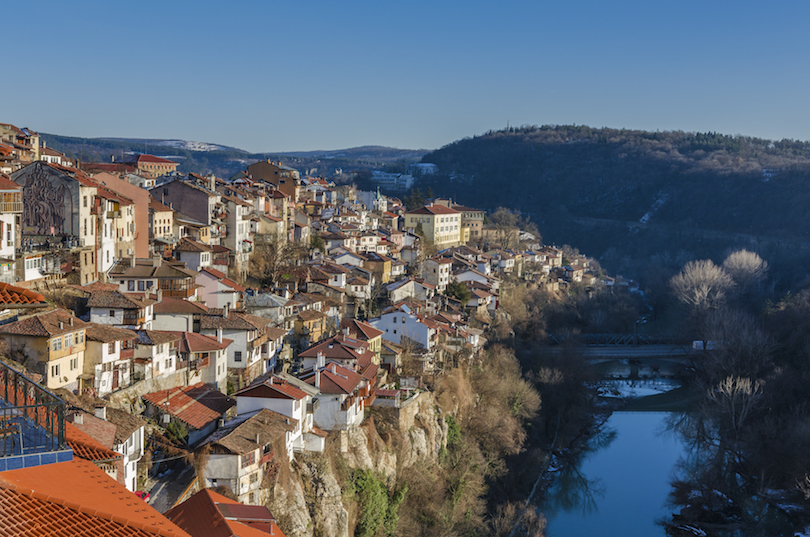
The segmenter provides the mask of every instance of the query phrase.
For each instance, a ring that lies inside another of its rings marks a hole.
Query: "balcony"
[[[121,211],[119,210],[115,210],[113,211],[107,211],[106,214],[106,218],[115,219],[120,218],[121,216]]]
[[[7,213],[22,213],[23,209],[23,202],[0,202],[0,213],[6,214]]]
[[[6,463],[10,458],[19,457],[23,466],[28,467],[52,462],[72,460],[72,455],[66,442],[65,427],[65,402],[6,364],[0,362],[0,468],[5,469]]]

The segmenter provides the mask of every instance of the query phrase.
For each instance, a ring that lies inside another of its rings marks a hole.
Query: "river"
[[[557,476],[542,509],[548,520],[548,537],[566,537],[590,535],[633,537],[665,535],[664,529],[655,521],[669,518],[672,512],[665,505],[670,489],[670,480],[685,449],[677,434],[666,429],[670,412],[660,410],[678,402],[679,382],[666,378],[648,378],[641,380],[607,380],[604,393],[609,396],[633,397],[635,411],[618,411],[613,413],[596,436],[589,443],[579,464],[567,467]],[[627,364],[618,362],[608,366],[607,378],[615,378],[628,371]]]

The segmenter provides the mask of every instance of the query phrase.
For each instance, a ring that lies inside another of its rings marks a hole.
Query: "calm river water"
[[[547,500],[542,510],[548,519],[548,536],[553,537],[587,536],[591,535],[633,537],[665,535],[663,528],[655,523],[659,519],[668,518],[671,512],[665,505],[676,463],[683,452],[683,446],[677,435],[666,430],[666,421],[670,412],[615,412],[606,423],[601,433],[592,440],[588,452],[577,467],[568,468],[559,476],[547,496]],[[609,386],[611,392],[639,397],[665,392],[679,386],[674,381],[652,380],[648,381],[612,381]]]

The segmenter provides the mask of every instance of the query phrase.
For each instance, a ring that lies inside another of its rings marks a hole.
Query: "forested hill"
[[[423,161],[437,164],[440,173],[422,180],[421,189],[430,186],[437,195],[451,195],[464,204],[490,209],[500,206],[514,207],[532,215],[548,239],[585,245],[593,255],[609,247],[604,241],[620,242],[628,227],[610,234],[599,226],[582,227],[582,217],[648,223],[657,229],[698,230],[780,237],[810,242],[810,143],[787,140],[775,142],[756,138],[709,133],[653,132],[590,128],[582,125],[511,128],[457,141],[423,157]],[[683,248],[691,242],[685,241],[670,248]],[[604,242],[597,244],[591,239],[599,236]]]

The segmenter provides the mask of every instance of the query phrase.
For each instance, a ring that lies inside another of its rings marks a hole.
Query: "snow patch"
[[[647,213],[644,214],[640,220],[640,223],[646,224],[654,214],[656,212],[661,208],[668,199],[669,195],[662,191],[658,193],[658,198]]]
[[[202,142],[179,140],[166,140],[157,142],[157,145],[172,147],[174,148],[195,151],[205,151],[203,152],[221,150],[227,150],[228,148],[219,145]]]

